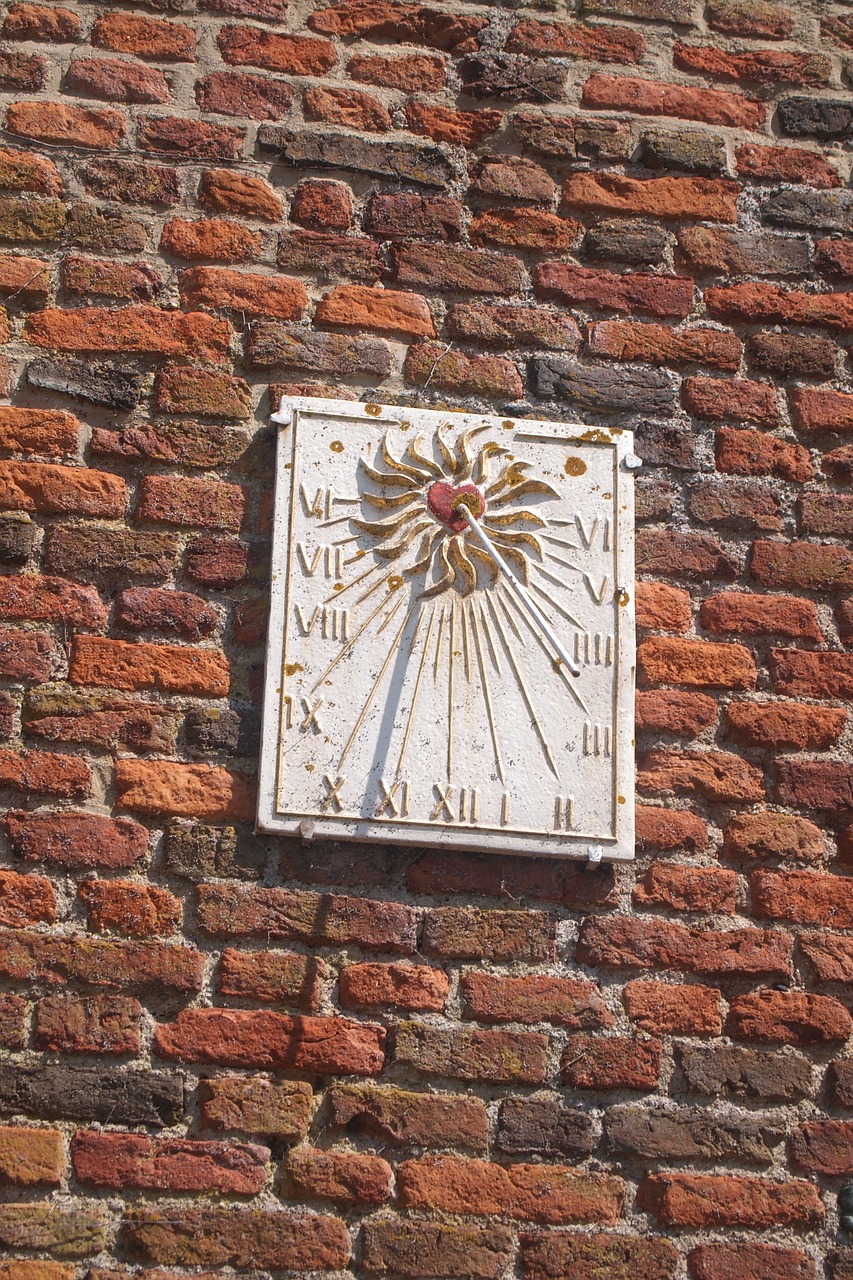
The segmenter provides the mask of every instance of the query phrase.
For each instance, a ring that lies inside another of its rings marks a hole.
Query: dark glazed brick
[[[543,102],[559,100],[563,97],[565,71],[560,66],[508,54],[468,56],[458,66],[465,92],[476,99],[493,98],[507,102]]]
[[[437,147],[415,143],[377,141],[344,134],[337,134],[330,129],[314,131],[289,131],[276,126],[262,125],[258,132],[258,144],[262,150],[278,151],[285,162],[298,166],[341,169],[439,187],[446,187],[457,175],[450,158]]]
[[[792,1102],[808,1096],[812,1093],[811,1068],[806,1058],[794,1053],[783,1054],[743,1048],[720,1046],[678,1046],[676,1053],[677,1062],[689,1092],[716,1098],[745,1099],[762,1099],[768,1102]]]
[[[143,375],[131,369],[107,362],[89,361],[71,358],[66,359],[43,357],[32,361],[27,368],[26,377],[29,385],[39,389],[52,391],[118,410],[130,410],[138,405],[142,397]]]
[[[382,340],[371,338],[354,338],[344,335],[311,331],[300,326],[290,326],[272,321],[263,321],[255,324],[250,331],[248,352],[250,363],[261,368],[277,366],[306,369],[326,373],[350,374],[359,372],[384,377],[390,370],[390,350]]]
[[[5,1114],[28,1114],[44,1119],[60,1119],[158,1127],[169,1127],[179,1122],[183,1112],[184,1096],[183,1078],[175,1073],[76,1067],[43,1063],[36,1067],[0,1065],[0,1109]]]
[[[630,220],[612,219],[599,222],[588,230],[582,246],[589,257],[601,261],[612,261],[643,265],[656,265],[661,263],[666,250],[668,239],[666,232],[656,224]]]
[[[593,1119],[585,1112],[565,1106],[555,1100],[519,1099],[507,1099],[501,1102],[495,1144],[498,1150],[510,1155],[529,1154],[548,1156],[584,1156],[595,1150],[598,1142],[598,1127]]]
[[[829,99],[800,96],[794,96],[780,100],[777,109],[777,118],[782,132],[790,136],[803,137],[812,137],[824,140],[849,138],[853,133],[853,105],[847,100]]]
[[[531,386],[534,394],[542,398],[553,398],[569,401],[593,412],[645,413],[666,415],[675,409],[676,399],[669,377],[659,370],[628,367],[615,369],[610,366],[595,366],[559,357],[538,357],[530,361]]]

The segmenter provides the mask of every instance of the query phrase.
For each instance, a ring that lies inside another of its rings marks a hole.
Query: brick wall
[[[133,7],[20,2],[6,7],[0,28],[0,292],[4,296],[0,481],[0,676],[0,779],[9,799],[0,869],[0,1274],[6,1280],[103,1280],[189,1268],[551,1280],[851,1280],[853,1249],[839,1226],[838,1192],[853,1171],[853,894],[853,774],[847,706],[853,694],[853,401],[848,352],[853,316],[851,4],[733,0],[589,0],[507,6],[356,0],[320,9],[303,0],[155,0]],[[253,837],[251,827],[269,547],[271,401],[285,388],[632,426],[647,464],[639,484],[639,841],[636,867],[590,874],[575,864],[320,846]]]

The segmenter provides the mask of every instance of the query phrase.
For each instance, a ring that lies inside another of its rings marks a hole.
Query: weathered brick
[[[775,793],[779,803],[799,807],[846,810],[853,807],[853,770],[848,764],[817,761],[780,761],[776,769],[777,779]]]
[[[782,813],[739,814],[729,822],[724,831],[723,855],[737,861],[771,857],[789,857],[802,862],[815,862],[824,855],[824,838],[819,828],[805,819]]]
[[[525,898],[542,899],[568,905],[588,903],[608,905],[615,901],[613,879],[605,872],[594,877],[581,873],[580,869],[568,862],[561,863],[549,858],[476,857],[470,854],[433,851],[425,853],[407,869],[407,885],[412,892],[432,895],[449,893],[470,896],[475,893],[503,899],[509,894],[512,899]]]
[[[829,1097],[834,1104],[845,1107],[853,1106],[853,1070],[851,1070],[851,1059],[840,1059],[831,1063],[827,1072],[826,1081]]]
[[[576,950],[577,958],[582,963],[617,968],[662,968],[694,973],[719,975],[730,974],[750,975],[771,974],[786,977],[790,974],[792,947],[790,936],[780,931],[745,928],[718,931],[689,928],[681,923],[657,918],[623,917],[590,917],[582,922]]]
[[[420,1220],[375,1219],[365,1224],[363,1231],[363,1264],[369,1272],[383,1274],[389,1271],[405,1277],[469,1277],[473,1280],[497,1280],[512,1257],[512,1237],[507,1228],[497,1225],[481,1228]]]
[[[0,1044],[5,1048],[16,1050],[26,1048],[28,1036],[28,1020],[27,1002],[21,997],[12,993],[3,993],[0,997]]]
[[[562,203],[564,208],[648,216],[669,219],[703,219],[726,223],[737,222],[736,198],[737,186],[727,180],[670,176],[639,179],[606,173],[576,173],[567,179],[562,188]]]
[[[800,184],[813,188],[833,188],[840,186],[840,178],[835,168],[820,153],[793,147],[765,146],[746,144],[736,148],[737,176],[766,181]]]
[[[114,199],[125,203],[170,207],[177,203],[179,198],[178,172],[173,168],[135,160],[117,159],[93,159],[81,169],[81,179],[88,194],[104,199]]]
[[[303,1082],[273,1081],[259,1077],[243,1076],[219,1076],[198,1082],[202,1121],[205,1127],[220,1130],[263,1134],[289,1141],[298,1140],[306,1136],[312,1113],[312,1091],[310,1085]]]
[[[220,821],[253,819],[255,810],[255,793],[253,785],[245,776],[231,773],[221,768],[198,764],[189,765],[166,761],[144,761],[123,759],[116,762],[114,773],[118,807],[156,816],[170,815]]]
[[[698,376],[693,376],[685,380],[682,386],[682,400],[688,412],[699,417],[716,421],[731,419],[752,422],[768,427],[779,426],[780,419],[775,390],[770,384],[733,379],[727,380]]]
[[[395,279],[400,283],[434,289],[450,289],[489,294],[514,294],[524,289],[526,281],[526,274],[521,264],[514,258],[448,245],[406,244],[393,247]]]
[[[19,1126],[0,1126],[0,1178],[5,1186],[24,1187],[59,1184],[65,1164],[61,1132],[57,1130]]]
[[[57,103],[32,101],[11,103],[7,112],[7,127],[13,134],[39,141],[63,146],[69,144],[92,148],[113,149],[120,143],[125,131],[125,118],[123,114],[110,108],[86,108]]]
[[[661,1225],[686,1227],[731,1226],[765,1228],[787,1226],[816,1227],[824,1221],[825,1209],[817,1190],[811,1183],[795,1180],[783,1182],[744,1177],[710,1175],[655,1173],[645,1177],[639,1189],[639,1205],[653,1215]]]
[[[66,292],[74,296],[85,297],[96,295],[126,299],[141,302],[149,302],[156,298],[162,286],[162,281],[158,274],[143,264],[130,264],[83,258],[76,255],[70,255],[63,260],[61,275],[62,285]]]
[[[19,1203],[5,1203],[0,1206],[0,1242],[15,1251],[22,1249],[49,1251],[59,1258],[78,1259],[96,1255],[104,1249],[108,1237],[107,1212],[104,1206],[93,1201],[76,1200],[72,1206],[59,1205],[50,1201]],[[59,1280],[67,1275],[67,1268],[62,1268],[59,1276],[51,1270],[46,1277],[42,1271],[35,1277],[26,1277],[22,1280]]]
[[[822,591],[849,590],[853,585],[853,556],[844,548],[833,545],[824,545],[802,541],[788,543],[759,540],[754,544],[750,567],[752,575],[765,586]]]
[[[737,565],[714,538],[701,535],[641,530],[637,536],[637,567],[640,571],[690,580],[704,581],[721,578],[731,580],[737,577]]]
[[[294,1198],[330,1200],[341,1206],[377,1206],[390,1198],[392,1170],[385,1160],[377,1156],[360,1152],[330,1151],[302,1146],[289,1153],[282,1164],[282,1192]]]
[[[797,374],[825,378],[833,376],[835,369],[836,345],[831,339],[787,332],[778,333],[770,331],[752,335],[747,344],[747,352],[752,363],[772,373],[779,374],[786,378]]]
[[[247,117],[260,120],[277,120],[289,110],[295,91],[293,87],[282,81],[270,78],[230,72],[214,72],[197,81],[195,89],[196,99],[201,110],[243,118]]]
[[[341,971],[339,981],[339,999],[344,1008],[369,1008],[386,1005],[404,1009],[442,1011],[449,992],[450,983],[444,971],[423,965],[374,964],[349,964]]]
[[[535,154],[560,159],[580,159],[586,157],[603,160],[625,160],[634,152],[632,132],[627,122],[594,118],[585,113],[576,117],[540,112],[522,111],[513,116],[513,133],[524,149]]]
[[[632,312],[638,310],[661,316],[685,317],[692,307],[693,281],[679,277],[631,272],[619,274],[598,269],[578,267],[563,263],[540,263],[534,271],[534,290],[539,297],[554,298],[565,303],[588,303],[595,307]]]
[[[840,709],[818,708],[810,704],[733,702],[729,706],[726,736],[741,745],[769,749],[826,750],[839,738],[846,724],[846,712]]]
[[[688,1270],[692,1280],[763,1280],[815,1280],[814,1262],[797,1249],[741,1241],[736,1244],[701,1244],[692,1249],[688,1257]],[[766,5],[766,9],[776,9],[775,5]]]
[[[773,1159],[773,1149],[783,1137],[784,1126],[773,1126],[763,1117],[734,1112],[717,1116],[703,1108],[671,1107],[649,1107],[634,1103],[617,1105],[609,1110],[606,1120],[607,1139],[614,1148],[650,1159],[683,1160],[718,1160],[734,1158],[740,1163],[769,1164]]]
[[[601,1222],[612,1225],[618,1218],[624,1193],[624,1184],[620,1178],[602,1174],[581,1172],[568,1167],[517,1164],[505,1167],[481,1161],[439,1155],[404,1161],[398,1168],[398,1186],[401,1203],[404,1208],[424,1208],[447,1212],[480,1215],[499,1214],[522,1220],[555,1224],[582,1222]]]
[[[110,101],[133,103],[163,103],[169,101],[171,96],[168,82],[162,72],[154,68],[140,66],[131,62],[115,59],[77,57],[71,63],[65,77],[66,86],[79,97],[93,97]]]
[[[417,385],[429,385],[467,395],[508,398],[519,398],[523,393],[523,383],[515,365],[511,360],[493,356],[468,356],[458,351],[453,351],[439,343],[423,342],[410,347],[404,363],[404,373],[407,380]]]
[[[194,61],[196,38],[192,28],[185,24],[119,11],[102,14],[92,27],[91,40],[93,45],[114,51],[159,60]]]
[[[456,303],[450,309],[447,316],[448,332],[454,337],[482,343],[486,345],[543,347],[547,349],[576,351],[580,345],[581,337],[579,328],[570,316],[563,316],[541,308],[519,307],[508,305],[490,306],[479,304]]]
[[[229,690],[229,665],[226,659],[215,651],[181,646],[158,645],[141,642],[133,643],[99,637],[80,637],[75,638],[68,678],[75,684],[109,687],[131,690],[157,689],[167,692],[180,692],[212,697],[224,696]]]
[[[683,985],[636,979],[627,983],[623,991],[623,999],[627,1016],[640,1030],[653,1035],[669,1034],[719,1036],[722,1031],[721,997],[718,990],[699,984]]]
[[[304,97],[306,119],[336,125],[340,125],[368,132],[387,132],[392,126],[391,117],[383,104],[372,95],[359,90],[331,87],[313,86],[306,90]]]
[[[734,333],[708,328],[690,328],[677,331],[662,325],[636,323],[628,321],[600,321],[589,325],[587,340],[589,350],[594,355],[611,357],[618,360],[638,360],[654,364],[674,365],[698,363],[728,370],[735,370],[739,367],[743,344]]]
[[[15,980],[40,979],[56,984],[72,981],[107,987],[137,989],[155,989],[162,987],[177,991],[197,991],[200,986],[204,956],[191,948],[151,942],[145,944],[107,941],[17,931],[0,936],[0,973]]]
[[[130,1125],[146,1125],[158,1128],[177,1124],[183,1112],[184,1085],[180,1076],[147,1070],[143,1071],[124,1068],[115,1071],[104,1063],[92,1068],[41,1062],[35,1067],[6,1065],[0,1068],[0,1106],[5,1114],[30,1114],[40,1119],[55,1118]]]
[[[246,1011],[222,1008],[182,1010],[172,1023],[160,1023],[155,1030],[155,1051],[159,1056],[179,1061],[330,1074],[378,1075],[384,1067],[385,1029],[368,1023],[358,1023],[341,1018],[293,1017],[265,1010]]]
[[[0,187],[7,191],[24,192],[36,192],[52,196],[60,196],[64,187],[56,166],[46,158],[23,151],[0,147]]]
[[[195,159],[236,159],[240,154],[244,139],[244,129],[233,126],[224,126],[177,117],[144,117],[139,122],[137,130],[137,145],[145,152],[174,154]]]
[[[446,76],[446,60],[438,55],[415,54],[403,55],[399,53],[391,57],[356,55],[349,59],[347,70],[349,77],[355,81],[416,92],[434,92],[444,88]]]
[[[315,273],[326,279],[341,277],[371,282],[377,281],[386,269],[377,242],[366,238],[299,229],[283,233],[279,238],[276,256],[278,266],[289,271]]]
[[[131,937],[149,937],[175,933],[182,921],[181,901],[166,890],[156,885],[145,885],[130,881],[84,880],[78,887],[78,897],[86,906],[90,928],[97,931],[115,931]]]
[[[798,991],[779,991],[767,989],[735,997],[731,1001],[726,1027],[727,1032],[736,1039],[782,1044],[811,1045],[847,1040],[853,1028],[853,1020],[844,1005],[831,997]]]
[[[712,272],[720,274],[783,275],[802,275],[810,271],[810,255],[808,242],[804,239],[767,232],[757,233],[723,228],[691,227],[679,233],[679,251],[687,266],[696,272]],[[708,290],[712,297],[717,297],[713,290]]]
[[[173,1138],[152,1139],[142,1134],[102,1132],[95,1130],[78,1130],[71,1142],[71,1154],[75,1175],[83,1184],[101,1189],[126,1189],[156,1191],[197,1191],[244,1195],[253,1195],[261,1191],[266,1181],[270,1151],[266,1147],[237,1142],[201,1141]]]
[[[147,306],[132,306],[116,310],[95,307],[79,308],[71,311],[49,308],[30,318],[26,324],[25,337],[33,344],[59,350],[103,352],[134,352],[144,354],[189,356],[216,360],[227,351],[231,335],[230,324],[200,312],[167,311]]]
[[[566,1043],[561,1063],[562,1078],[574,1089],[623,1089],[645,1091],[657,1088],[661,1067],[663,1047],[659,1041],[652,1039],[638,1040],[620,1037],[609,1038],[576,1033]]]
[[[428,1075],[446,1076],[455,1079],[501,1082],[543,1083],[546,1077],[548,1040],[544,1035],[532,1032],[482,1031],[462,1026],[440,1027],[414,1022],[403,1022],[396,1027],[395,1060]]]
[[[848,231],[853,230],[853,198],[848,191],[793,190],[783,188],[764,200],[762,212],[764,220],[774,224],[797,227],[810,230],[819,229]]]
[[[552,1280],[559,1275],[573,1276],[573,1280],[593,1280],[606,1275],[609,1280],[673,1280],[678,1262],[678,1252],[668,1240],[598,1232],[568,1233],[552,1231],[535,1235],[525,1234],[522,1238],[522,1262],[525,1280]]]
[[[688,1092],[714,1098],[761,1099],[771,1102],[797,1102],[811,1093],[811,1065],[807,1059],[797,1054],[788,1054],[737,1047],[682,1045],[676,1048],[676,1058]]]
[[[112,819],[93,814],[62,812],[53,813],[9,811],[5,817],[6,830],[16,855],[28,861],[46,861],[73,867],[97,867],[120,868],[133,866],[146,855],[148,844],[148,833],[144,827],[127,819]]]
[[[512,208],[504,209],[492,208],[484,212],[477,213],[471,222],[470,233],[472,241],[477,244],[494,245],[502,248],[559,251],[570,250],[578,236],[580,224],[574,221],[540,209]]]
[[[293,131],[270,125],[262,125],[258,132],[258,144],[262,150],[280,152],[283,160],[291,165],[349,170],[387,178],[407,180],[429,186],[445,187],[456,175],[456,168],[448,156],[437,147],[418,143],[389,141],[358,137],[329,130],[307,131]]]
[[[193,581],[212,588],[221,589],[236,586],[246,579],[248,568],[248,548],[240,542],[208,538],[198,538],[188,545],[185,568],[187,576]]]
[[[458,238],[461,233],[462,205],[456,200],[439,196],[423,196],[410,193],[380,193],[370,196],[364,220],[365,230],[381,238],[398,239],[420,238],[445,240]]]
[[[777,105],[776,119],[783,134],[798,137],[813,137],[826,140],[847,138],[853,129],[853,113],[849,102],[844,99],[817,98],[797,95],[781,99]]]
[[[578,979],[539,977],[506,978],[470,971],[462,976],[461,989],[466,1015],[486,1023],[514,1022],[525,1023],[551,1022],[555,1025],[586,1029],[610,1025],[614,1020],[594,983]]]
[[[390,370],[390,351],[381,339],[355,337],[339,334],[327,334],[271,321],[260,321],[252,326],[249,337],[249,360],[255,367],[281,366],[344,374],[362,372],[384,377]]]
[[[125,630],[140,631],[152,630],[177,634],[186,639],[195,640],[208,637],[217,627],[219,619],[215,611],[200,597],[187,592],[140,587],[131,587],[123,590],[118,597],[116,608],[116,624]]]
[[[21,716],[24,734],[54,742],[82,743],[115,750],[120,747],[135,751],[169,752],[175,749],[178,725],[178,713],[166,707],[107,696],[61,693],[31,690],[26,697]]]
[[[765,0],[711,0],[707,9],[707,19],[712,29],[731,35],[762,38],[783,39],[793,34],[795,12],[775,2],[769,3]],[[710,1275],[700,1280],[712,1280]]]
[[[670,116],[711,124],[758,130],[766,120],[766,106],[761,102],[727,91],[675,85],[658,81],[596,73],[589,77],[583,88],[583,104],[594,108],[624,110],[643,115]]]
[[[740,645],[726,645],[700,640],[655,637],[642,642],[638,652],[640,678],[643,683],[666,683],[683,685],[687,687],[713,687],[739,689],[755,688],[757,675],[754,659],[750,651]]]
[[[661,807],[637,805],[635,809],[636,837],[637,848],[641,852],[651,851],[660,852],[683,848],[693,851],[700,851],[707,847],[708,839],[706,826],[698,816],[690,812]]]
[[[781,501],[767,486],[750,481],[727,480],[722,482],[702,481],[689,492],[687,505],[691,516],[698,522],[725,530],[775,532],[782,529]]]
[[[331,1123],[350,1132],[380,1139],[385,1145],[456,1146],[481,1149],[486,1146],[488,1135],[488,1115],[484,1103],[476,1097],[456,1094],[418,1093],[396,1088],[381,1088],[368,1085],[333,1085],[328,1093],[331,1110]]]
[[[232,1266],[240,1270],[274,1267],[286,1256],[290,1268],[312,1271],[338,1270],[347,1266],[350,1256],[350,1239],[345,1223],[339,1219],[318,1214],[291,1214],[255,1208],[207,1207],[181,1207],[164,1210],[155,1206],[129,1209],[125,1214],[121,1229],[121,1244],[131,1258],[168,1266],[198,1265],[211,1267]]]
[[[480,54],[462,59],[459,69],[465,92],[476,99],[491,98],[509,102],[542,102],[562,99],[565,80],[565,68],[549,61],[538,63],[527,57],[510,54]]]
[[[66,1053],[137,1054],[141,1047],[140,1030],[142,1007],[134,997],[99,995],[82,998],[63,995],[44,997],[36,1004],[34,1038],[36,1048]]]
[[[662,371],[642,368],[620,369],[602,365],[594,366],[563,357],[535,357],[530,363],[530,379],[533,392],[540,397],[561,399],[576,403],[594,412],[642,412],[659,415],[669,415],[674,409],[674,392],[670,378]]]
[[[725,172],[729,168],[724,135],[710,131],[676,127],[660,127],[656,128],[643,128],[640,138],[640,161],[649,168],[657,170],[680,169],[690,173],[706,176],[715,176]]]
[[[532,961],[549,959],[554,953],[554,919],[545,913],[503,910],[491,911],[478,908],[445,907],[433,909],[427,913],[424,923],[422,947],[425,954],[443,958],[478,959],[524,959]]]
[[[498,1150],[508,1154],[571,1155],[586,1155],[595,1149],[599,1139],[598,1126],[586,1112],[568,1107],[553,1099],[517,1099],[507,1098],[501,1102],[495,1144]]]
[[[280,198],[263,178],[224,169],[211,169],[202,173],[199,189],[199,203],[215,212],[232,213],[265,221],[279,222],[282,215],[282,206]]]

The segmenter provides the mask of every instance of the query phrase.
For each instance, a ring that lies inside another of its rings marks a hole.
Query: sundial
[[[307,398],[285,398],[273,419],[278,432],[271,608],[264,706],[258,829],[324,838],[608,860],[633,858],[633,685],[635,654],[633,593],[633,438],[629,432],[558,423]]]

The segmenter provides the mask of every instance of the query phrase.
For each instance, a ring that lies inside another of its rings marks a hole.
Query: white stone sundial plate
[[[284,398],[279,411],[271,602],[265,688],[258,829],[265,831],[503,853],[623,860],[633,858],[634,745],[633,439],[630,433],[569,424],[305,398]],[[522,586],[521,592],[496,563],[497,557]]]

